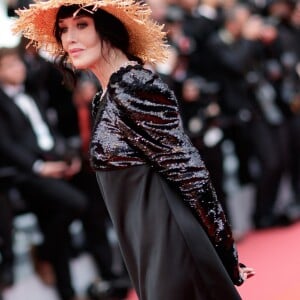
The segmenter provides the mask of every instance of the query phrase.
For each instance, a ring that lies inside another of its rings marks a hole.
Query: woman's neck
[[[102,57],[101,61],[95,66],[90,70],[95,74],[95,75],[98,79],[101,85],[103,90],[106,90],[110,78],[113,73],[117,71],[123,66],[130,63],[130,61],[125,54],[121,51],[117,49],[111,49],[108,55],[104,57]]]

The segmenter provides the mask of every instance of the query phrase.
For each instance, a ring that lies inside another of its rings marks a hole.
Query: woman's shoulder
[[[126,66],[122,66],[119,70],[112,74],[110,81],[111,85],[118,84],[130,84],[138,82],[142,83],[146,83],[148,81],[152,80],[157,76],[154,72],[150,70],[145,68],[143,65],[139,64],[130,64]]]
[[[116,72],[111,76],[110,83],[110,87],[114,89],[119,89],[126,90],[126,92],[135,91],[141,91],[154,93],[167,94],[170,96],[173,94],[166,83],[164,83],[157,73],[151,69],[139,64],[135,64],[133,65],[129,65],[125,67],[122,67]]]

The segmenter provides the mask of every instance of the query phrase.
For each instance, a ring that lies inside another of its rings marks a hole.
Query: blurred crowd
[[[216,0],[187,1],[181,0],[164,2],[152,0],[155,18],[160,22],[165,23],[172,54],[168,63],[158,67],[158,71],[173,89],[177,95],[181,109],[184,128],[194,144],[199,150],[209,170],[218,196],[224,207],[228,211],[226,190],[224,186],[224,151],[223,142],[228,139],[233,145],[238,161],[237,175],[240,186],[250,184],[255,188],[254,205],[252,220],[254,229],[262,229],[274,226],[288,225],[298,221],[300,214],[300,167],[299,160],[300,100],[299,96],[300,54],[299,50],[300,26],[300,2],[293,0],[222,1]],[[274,211],[282,178],[289,178],[292,198],[289,202],[279,213]]]
[[[174,91],[178,99],[184,128],[201,154],[209,171],[219,199],[230,217],[225,185],[224,154],[224,141],[231,141],[238,161],[237,177],[240,186],[251,184],[255,191],[252,216],[253,228],[257,230],[277,226],[285,226],[300,220],[300,6],[300,1],[294,0],[147,0],[153,9],[153,18],[165,25],[171,53],[167,62],[157,66],[156,70]],[[101,88],[94,76],[84,72],[78,72],[75,88],[68,86],[65,79],[57,68],[53,59],[29,46],[27,40],[22,40],[17,48],[0,48],[0,286],[0,291],[14,284],[13,220],[16,215],[30,211],[36,215],[44,241],[32,250],[32,257],[44,283],[55,285],[61,300],[72,300],[79,299],[75,294],[68,265],[73,248],[69,227],[74,220],[81,220],[85,233],[84,251],[89,251],[94,259],[99,275],[88,289],[90,299],[124,299],[130,286],[125,268],[118,275],[112,270],[113,253],[106,233],[110,224],[94,175],[89,166],[88,150],[92,121],[90,114],[91,101],[96,92]],[[289,178],[292,200],[278,212],[274,212],[282,177]],[[27,6],[31,1],[8,0],[7,15],[14,16],[14,8]]]

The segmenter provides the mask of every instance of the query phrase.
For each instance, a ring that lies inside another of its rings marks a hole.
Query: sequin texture
[[[107,90],[101,102],[99,94],[94,98],[93,112],[95,122],[90,150],[92,167],[96,170],[113,170],[147,164],[151,166],[177,190],[203,226],[234,283],[240,285],[243,281],[239,275],[237,252],[232,237],[231,229],[227,221],[210,181],[208,172],[198,152],[184,132],[181,121],[176,97],[164,82],[153,72],[144,68],[140,65],[123,67],[111,76]]]

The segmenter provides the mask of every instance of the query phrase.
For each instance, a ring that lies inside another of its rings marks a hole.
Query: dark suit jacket
[[[32,172],[32,168],[35,161],[40,159],[47,160],[55,159],[56,155],[55,151],[47,152],[39,148],[36,137],[28,119],[11,98],[0,89],[0,165],[7,165],[16,167],[16,169],[22,172]],[[36,101],[44,121],[48,124],[46,116],[45,109]],[[55,136],[54,132],[52,131],[53,135]]]
[[[195,16],[187,16],[184,22],[183,28],[186,35],[190,37],[195,42],[195,47],[194,51],[190,54],[188,70],[190,74],[195,75],[201,75],[209,79],[210,79],[211,65],[211,57],[209,52],[206,46],[206,43],[210,36],[214,33],[219,29],[221,25],[221,21],[219,17],[214,20],[213,19],[209,19],[202,15],[197,15]]]
[[[224,112],[231,115],[235,115],[242,110],[246,109],[254,115],[258,112],[253,100],[253,98],[249,91],[248,85],[246,79],[246,75],[253,66],[256,60],[256,54],[259,50],[259,45],[255,42],[242,39],[236,41],[232,43],[225,43],[220,36],[219,32],[211,36],[207,44],[207,46],[213,58],[211,68],[215,77],[214,80],[220,84],[221,88],[221,93],[220,104]]]

